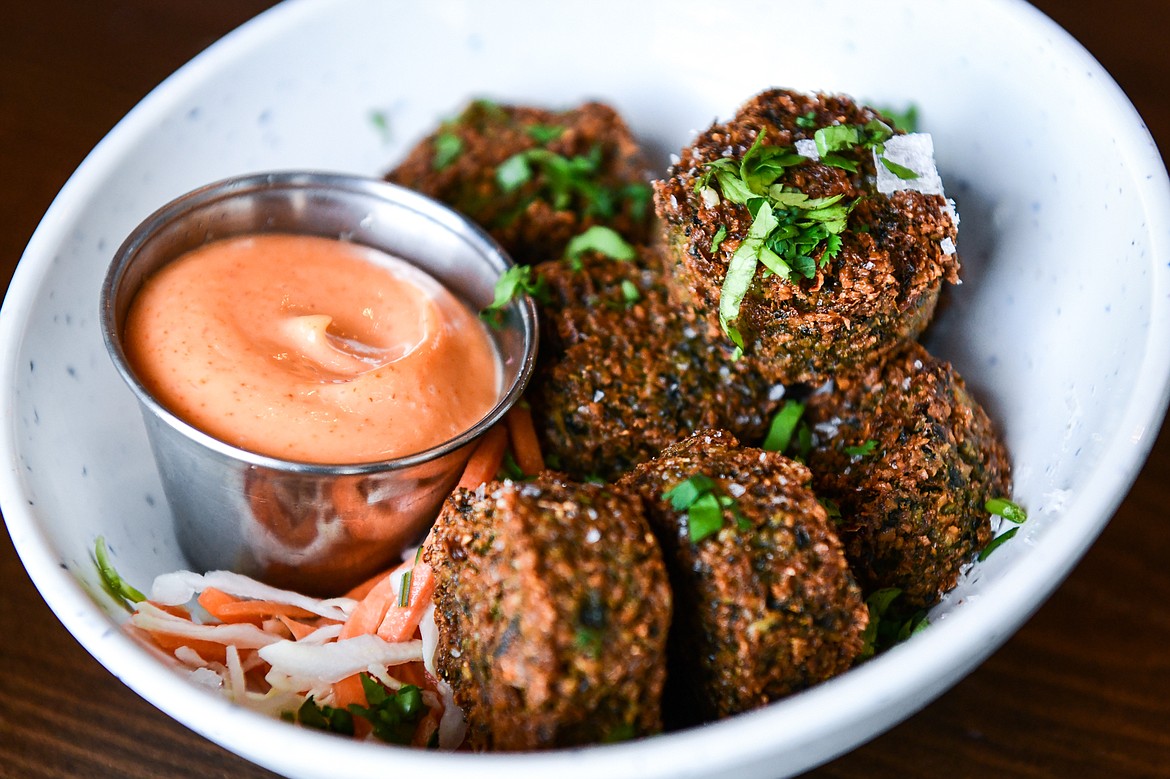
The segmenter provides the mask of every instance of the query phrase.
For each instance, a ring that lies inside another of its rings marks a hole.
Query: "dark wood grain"
[[[1170,431],[1164,429],[1142,474],[1110,525],[1064,584],[1019,633],[971,675],[916,716],[859,749],[810,773],[809,777],[1170,777],[1170,537],[1166,520],[1170,503]],[[153,86],[214,40],[271,4],[263,0],[40,0],[6,3],[0,35],[0,261],[5,282],[53,196],[92,147]],[[0,777],[40,779],[125,777],[131,779],[228,777],[248,779],[273,776],[198,737],[145,703],[95,662],[60,625],[31,585],[5,533],[0,536]],[[1087,0],[1045,0],[1036,3],[1083,42],[1127,91],[1163,149],[1170,148],[1170,56],[1164,37],[1170,26],[1170,4],[1162,0],[1123,0],[1106,4]]]

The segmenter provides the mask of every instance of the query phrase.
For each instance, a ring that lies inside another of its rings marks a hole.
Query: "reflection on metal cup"
[[[534,366],[537,337],[534,305],[528,300],[513,302],[492,332],[503,372],[500,400],[477,424],[453,438],[422,452],[381,462],[333,465],[288,461],[240,449],[199,431],[164,407],[146,390],[126,358],[122,338],[126,315],[135,294],[149,276],[170,261],[212,240],[261,233],[292,233],[348,240],[393,254],[426,271],[474,309],[481,309],[493,300],[495,281],[511,263],[487,235],[462,217],[426,197],[378,180],[336,175],[292,172],[251,176],[215,183],[176,199],[143,222],[118,250],[103,286],[101,308],[103,335],[115,365],[137,397],[181,546],[194,568],[236,570],[281,586],[325,594],[338,593],[396,560],[404,549],[420,541],[461,472],[476,439],[500,419],[522,393]]]

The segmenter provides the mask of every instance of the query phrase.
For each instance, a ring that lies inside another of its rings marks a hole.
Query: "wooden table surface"
[[[1166,522],[1170,500],[1170,429],[1164,428],[1142,473],[1112,522],[1065,583],[1029,622],[979,669],[913,718],[857,750],[809,774],[818,777],[1170,777],[1170,536]],[[213,41],[270,4],[264,0],[8,0],[0,27],[0,258],[5,283],[52,198],[86,154],[133,105],[166,76]],[[184,729],[143,701],[95,662],[58,623],[28,579],[5,532],[0,535],[0,777],[253,778],[273,776]],[[1163,0],[1045,0],[1037,4],[1085,44],[1127,91],[1163,149],[1170,149],[1170,4]]]

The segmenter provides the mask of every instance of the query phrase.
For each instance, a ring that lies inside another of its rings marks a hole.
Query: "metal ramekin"
[[[213,240],[259,233],[288,233],[330,237],[376,248],[409,261],[432,275],[476,310],[492,302],[496,279],[512,264],[492,239],[467,219],[427,197],[376,179],[308,172],[278,172],[227,179],[183,195],[151,215],[121,245],[110,267],[101,294],[101,327],[112,361],[138,399],[181,546],[193,567],[203,570],[230,569],[279,585],[319,593],[338,593],[397,559],[403,549],[420,540],[461,473],[474,441],[518,401],[533,371],[537,345],[536,313],[531,299],[512,302],[493,334],[503,362],[503,391],[497,405],[469,430],[427,451],[386,461],[344,465],[320,465],[278,459],[237,448],[200,431],[164,408],[143,386],[126,360],[121,337],[129,304],[148,276],[179,255]]]

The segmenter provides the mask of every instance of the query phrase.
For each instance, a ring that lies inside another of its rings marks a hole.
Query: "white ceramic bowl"
[[[799,771],[849,749],[917,710],[985,659],[1051,593],[1103,527],[1137,474],[1165,412],[1170,372],[1170,197],[1161,158],[1133,108],[1102,68],[1064,32],[1022,1],[810,0],[794,5],[736,0],[716,4],[692,2],[389,3],[382,0],[296,1],[269,12],[219,43],[159,87],[100,144],[63,189],[29,244],[0,314],[0,383],[5,413],[0,501],[17,550],[48,603],[82,644],[117,676],[164,711],[231,750],[290,777],[382,777],[393,771],[502,777],[775,776]],[[882,106],[918,105],[950,194],[959,201],[965,280],[930,336],[931,351],[952,360],[1001,426],[1016,464],[1016,496],[1032,513],[1019,535],[988,559],[932,615],[932,627],[892,651],[830,682],[753,713],[699,729],[626,744],[538,755],[449,755],[355,743],[263,718],[195,687],[116,628],[124,615],[101,593],[90,555],[96,535],[106,536],[120,571],[134,583],[183,566],[137,409],[106,356],[97,324],[97,297],[110,255],[134,226],[161,203],[211,180],[258,170],[294,168],[369,174],[385,170],[417,139],[474,95],[559,106],[595,97],[612,102],[664,163],[695,132],[768,85],[839,91]],[[388,135],[370,117],[385,116]]]

